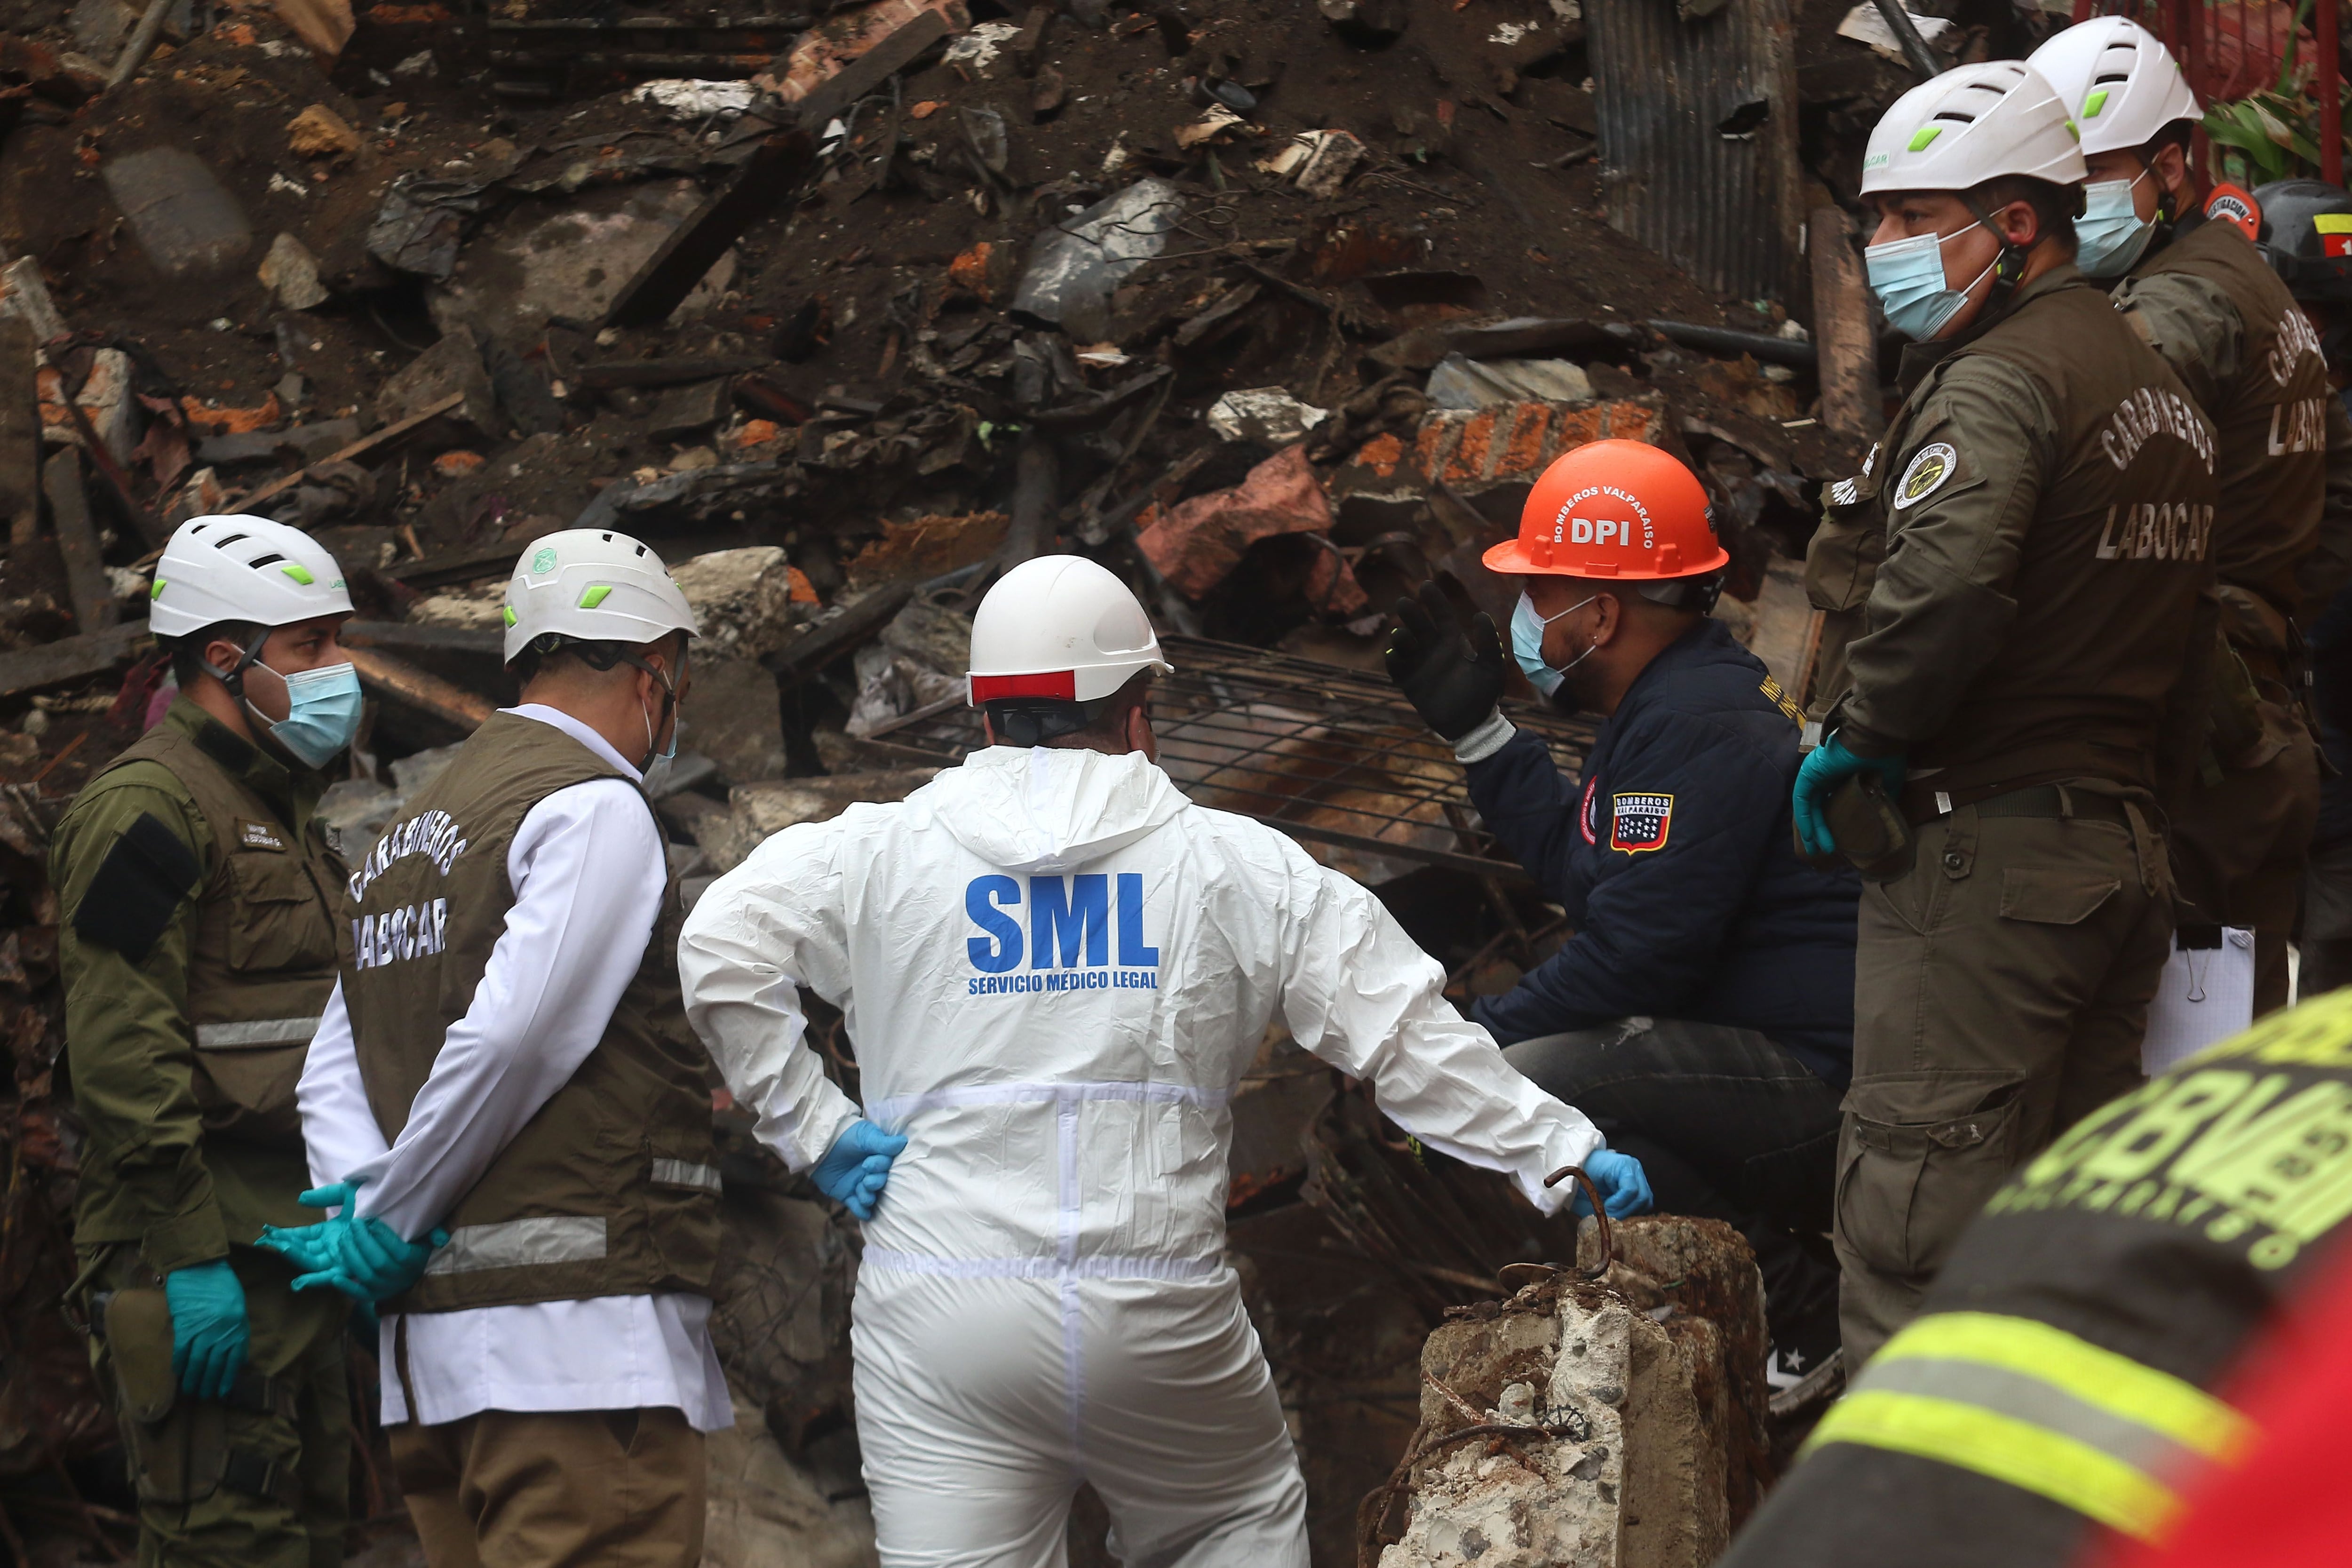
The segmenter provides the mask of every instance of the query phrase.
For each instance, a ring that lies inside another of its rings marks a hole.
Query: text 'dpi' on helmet
[[[1701,576],[1721,572],[1730,560],[1713,530],[1705,488],[1688,468],[1670,454],[1643,442],[1608,438],[1576,447],[1556,459],[1537,480],[1524,506],[1518,536],[1485,552],[1483,564],[1496,573],[1643,581]]]

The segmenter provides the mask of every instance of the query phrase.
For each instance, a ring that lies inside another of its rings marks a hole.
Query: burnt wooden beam
[[[728,182],[679,226],[618,291],[604,320],[604,326],[645,326],[665,321],[747,228],[774,209],[815,162],[815,142],[806,132],[793,129],[767,138]]]

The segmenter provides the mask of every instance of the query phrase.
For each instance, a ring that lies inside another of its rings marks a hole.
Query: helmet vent
[[[214,549],[225,549],[251,536],[239,532],[214,542]]]
[[[275,553],[256,558],[246,564],[256,570],[282,562],[286,559],[282,554]]]

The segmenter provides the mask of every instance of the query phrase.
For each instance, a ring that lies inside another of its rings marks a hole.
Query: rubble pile
[[[1422,1424],[1394,1481],[1366,1499],[1363,1529],[1383,1568],[1616,1563],[1633,1568],[1702,1568],[1718,1556],[1757,1498],[1762,1439],[1762,1284],[1744,1242],[1722,1222],[1664,1216],[1631,1220],[1593,1235],[1594,1279],[1558,1268],[1506,1300],[1457,1309],[1429,1340],[1422,1362]],[[1383,1545],[1391,1510],[1406,1516],[1401,1536]]]
[[[1559,915],[1488,854],[1446,759],[1377,675],[1385,606],[1433,574],[1502,619],[1511,589],[1479,565],[1548,460],[1603,436],[1664,446],[1705,478],[1735,569],[1720,613],[1790,682],[1806,631],[1795,572],[1822,484],[1856,468],[1869,422],[1842,388],[1876,384],[1858,281],[1837,282],[1863,128],[1909,77],[1831,0],[1798,6],[1783,89],[1695,135],[1761,149],[1787,228],[1817,241],[1755,298],[1716,294],[1630,236],[1626,180],[1648,178],[1603,144],[1605,115],[1675,91],[1661,63],[1606,57],[1579,0],[868,0],[793,16],[576,15],[531,0],[480,13],[434,3],[17,1],[0,33],[0,1014],[15,1058],[0,1331],[0,1519],[98,1542],[123,1523],[110,1429],[62,1318],[76,1131],[53,1080],[61,1041],[46,837],[67,800],[167,703],[171,683],[142,619],[156,552],[177,522],[206,511],[255,511],[310,530],[344,564],[360,614],[345,633],[369,699],[359,741],[326,815],[353,855],[513,688],[500,665],[499,584],[533,540],[569,526],[624,529],[660,550],[703,619],[682,754],[657,803],[689,898],[778,828],[908,793],[975,742],[960,679],[971,606],[999,569],[1049,549],[1088,552],[1134,582],[1198,681],[1171,693],[1171,768],[1201,798],[1276,820],[1381,894],[1465,991],[1505,988],[1560,939]],[[1332,1075],[1277,1038],[1236,1104],[1234,1243],[1307,1457],[1318,1562],[1353,1553],[1353,1501],[1406,1450],[1422,1334],[1545,1245],[1504,1198],[1395,1158]],[[713,1562],[761,1562],[752,1537],[782,1529],[824,1563],[861,1553],[844,1338],[855,1229],[739,1136],[729,1208],[747,1309],[720,1308],[744,1425],[714,1460]],[[1369,1194],[1423,1182],[1483,1216],[1453,1235],[1397,1231]],[[2020,21],[1930,0],[1948,58],[2004,50]],[[812,1033],[854,1087],[851,1047],[835,1018]],[[1585,732],[1551,720],[1564,766]]]

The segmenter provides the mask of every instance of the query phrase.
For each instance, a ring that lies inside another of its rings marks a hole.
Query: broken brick
[[[1138,547],[1172,587],[1197,600],[1224,580],[1240,563],[1249,546],[1258,540],[1293,532],[1328,533],[1333,520],[1329,504],[1300,444],[1286,448],[1253,468],[1239,486],[1198,496],[1155,514],[1138,535]],[[1351,572],[1333,555],[1336,574],[1318,563],[1309,594],[1328,609],[1343,613],[1360,608],[1366,600]]]

